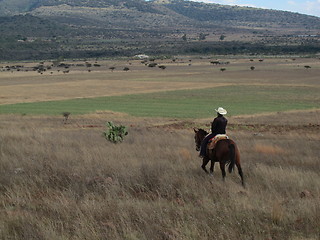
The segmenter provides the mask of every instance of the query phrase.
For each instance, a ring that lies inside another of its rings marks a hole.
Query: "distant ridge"
[[[152,1],[134,0],[99,0],[95,1],[79,0],[0,0],[0,44],[0,59],[12,58],[14,52],[18,58],[54,58],[61,55],[69,57],[100,57],[129,56],[144,52],[148,54],[228,54],[249,54],[266,53],[273,54],[280,51],[285,54],[303,53],[314,54],[318,52],[320,29],[320,18],[307,15],[283,11],[203,3],[179,0],[156,0]],[[21,44],[23,40],[25,44]]]

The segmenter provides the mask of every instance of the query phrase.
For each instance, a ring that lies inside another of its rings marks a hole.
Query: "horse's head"
[[[200,149],[202,140],[203,140],[208,133],[204,130],[202,129],[198,129],[194,128],[195,135],[194,137],[196,145],[196,150],[199,151]]]

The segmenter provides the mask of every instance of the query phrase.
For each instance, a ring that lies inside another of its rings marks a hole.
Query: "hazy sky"
[[[212,3],[224,4],[229,5],[247,6],[254,7],[263,8],[288,11],[301,13],[320,17],[320,0],[216,0],[191,0],[194,1]]]

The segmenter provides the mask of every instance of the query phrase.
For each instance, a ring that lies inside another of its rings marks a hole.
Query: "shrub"
[[[148,64],[148,67],[153,67],[157,66],[157,63],[152,63]]]
[[[69,112],[63,112],[62,114],[64,118],[64,123],[66,123],[71,113]]]
[[[107,122],[108,131],[103,132],[104,137],[111,142],[116,143],[122,142],[124,138],[128,133],[126,126],[121,125],[117,126],[112,123],[114,122]]]

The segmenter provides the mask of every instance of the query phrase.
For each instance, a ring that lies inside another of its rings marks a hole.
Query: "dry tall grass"
[[[102,138],[103,124],[107,120],[103,117],[79,118],[71,118],[69,124],[63,124],[60,118],[1,116],[0,137],[0,212],[0,239],[224,239],[320,239],[320,201],[319,129],[309,131],[304,135],[296,133],[294,129],[288,133],[265,132],[259,135],[255,134],[260,129],[237,130],[229,131],[229,135],[238,143],[242,157],[242,162],[247,188],[242,188],[237,173],[227,174],[226,182],[222,182],[220,170],[216,167],[214,176],[206,175],[200,168],[201,163],[194,146],[192,129],[175,129],[168,127],[153,127],[151,122],[142,120],[136,121],[115,119],[115,123],[130,125],[129,134],[122,144],[113,144]],[[270,151],[270,146],[282,151]]]

